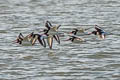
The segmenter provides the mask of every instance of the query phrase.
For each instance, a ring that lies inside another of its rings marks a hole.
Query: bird
[[[19,34],[16,40],[14,41],[17,43],[22,44],[23,41],[29,41],[30,42],[32,38],[31,35],[34,33],[31,33],[28,35],[24,37],[22,33],[19,33]]]
[[[50,35],[58,35],[58,33],[59,35],[58,30],[61,25],[57,25],[53,26],[50,21],[46,21],[45,26],[47,28],[49,36]]]
[[[43,36],[39,34],[34,34],[34,32],[33,32],[28,35],[24,37],[22,33],[20,33],[15,41],[16,41],[16,43],[22,44],[27,43],[25,42],[32,44],[30,45],[34,45],[36,41],[37,40],[38,40],[40,44],[44,47],[46,47],[46,43]]]
[[[53,37],[60,45],[60,40],[58,30],[61,25],[59,25],[53,26],[50,21],[46,21],[45,26],[47,29],[45,29],[42,31],[40,32],[45,32],[43,34],[47,36],[47,42],[49,46],[50,49],[52,49],[53,41]]]
[[[79,37],[75,36],[70,36],[69,39],[63,41],[70,41],[74,43],[78,43],[85,42],[85,40]]]
[[[106,32],[97,25],[95,25],[94,29],[95,27],[95,31],[94,31],[88,33],[89,35],[92,34],[96,35],[101,39],[105,39],[106,35]]]
[[[71,35],[75,35],[79,36],[89,34],[85,31],[91,28],[83,29],[85,28],[81,28],[79,29],[75,28],[70,32],[68,33]]]
[[[68,34],[72,34],[76,35],[82,33],[84,33],[84,29],[82,28],[79,30],[75,28],[76,29],[72,29],[74,30]]]

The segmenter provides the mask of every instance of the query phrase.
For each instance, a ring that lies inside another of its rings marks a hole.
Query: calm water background
[[[0,80],[120,80],[120,0],[0,0]],[[105,40],[99,40],[96,36],[92,35],[88,36],[80,36],[88,41],[80,44],[76,44],[69,42],[63,42],[68,37],[61,37],[61,44],[59,45],[55,42],[53,46],[53,50],[49,50],[49,48],[44,48],[37,43],[35,46],[23,46],[16,44],[12,42],[17,36],[20,32],[25,35],[31,32],[39,33],[40,30],[44,28],[44,24],[46,20],[52,21],[53,25],[58,24],[62,25],[59,31],[68,32],[75,28],[92,28],[87,31],[94,31],[94,24],[100,25],[106,32],[110,33]]]

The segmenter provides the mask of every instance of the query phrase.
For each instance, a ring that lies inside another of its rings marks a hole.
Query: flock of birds
[[[60,43],[60,36],[65,36],[65,35],[64,33],[60,33],[58,30],[61,25],[59,25],[53,26],[50,21],[46,21],[45,24],[46,29],[44,29],[41,31],[40,31],[41,33],[36,34],[33,32],[27,35],[28,36],[24,36],[22,35],[24,34],[20,33],[15,41],[16,43],[20,44],[24,44],[24,42],[28,42],[32,45],[34,45],[37,40],[38,40],[39,43],[44,47],[46,47],[46,42],[47,42],[50,49],[52,49],[53,41],[54,38],[56,40],[59,45]],[[85,33],[85,30],[83,29],[78,30],[77,28],[75,29],[73,29],[73,31],[66,34],[69,36],[69,39],[65,40],[66,41],[76,42],[74,43],[78,42],[76,43],[84,42],[85,40],[77,36],[78,34],[82,32],[83,33]],[[91,32],[86,33],[86,35],[90,35],[92,34],[96,35],[100,38],[103,39],[105,39],[106,33],[106,32],[97,25],[95,25],[95,30]]]

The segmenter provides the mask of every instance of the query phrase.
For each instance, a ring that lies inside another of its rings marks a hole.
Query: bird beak
[[[92,33],[93,32],[88,32],[87,35],[91,35]]]
[[[18,43],[18,39],[17,39],[11,42]]]
[[[16,40],[12,41],[15,43],[18,43],[18,41]]]
[[[40,33],[43,33],[44,31],[45,30],[41,30]]]
[[[44,32],[42,29],[40,32]]]
[[[67,33],[70,34],[74,34],[71,32]]]

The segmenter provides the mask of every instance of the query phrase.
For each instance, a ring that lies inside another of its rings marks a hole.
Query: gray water
[[[120,0],[0,0],[0,80],[120,80]],[[87,40],[86,42],[78,44],[72,43],[69,41],[63,41],[69,37],[61,37],[61,42],[60,46],[55,40],[54,43],[53,48],[54,49],[50,50],[47,45],[47,48],[43,48],[38,42],[33,46],[24,46],[17,44],[13,43],[19,33],[23,33],[25,35],[31,32],[40,33],[38,32],[44,28],[44,25],[47,20],[51,21],[53,25],[60,24],[62,25],[59,30],[63,32],[68,32],[75,28],[91,28],[87,31],[90,31],[94,30],[94,25],[99,25],[107,32],[111,34],[107,35],[105,40],[101,40],[97,37],[93,35],[79,36]]]

